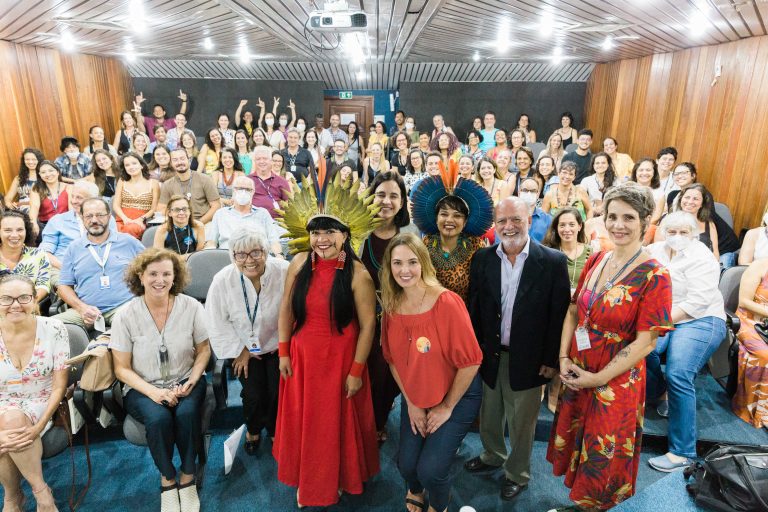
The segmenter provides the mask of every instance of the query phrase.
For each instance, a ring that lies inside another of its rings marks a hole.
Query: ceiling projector
[[[306,25],[308,29],[315,31],[338,32],[348,32],[365,30],[367,27],[367,16],[365,12],[361,10],[349,9],[347,2],[343,0],[325,2],[324,10],[315,10],[310,12],[308,21]]]

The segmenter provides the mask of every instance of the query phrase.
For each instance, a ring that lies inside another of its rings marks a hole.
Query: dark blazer
[[[520,391],[544,384],[549,380],[539,375],[539,369],[543,365],[557,369],[559,348],[563,323],[570,301],[570,286],[566,256],[560,252],[543,246],[531,239],[528,256],[523,268],[514,304],[510,334],[509,380],[512,390]],[[471,265],[469,295],[469,311],[476,336],[483,352],[483,360],[480,373],[485,383],[492,388],[496,386],[499,363],[502,309],[501,288],[501,261],[496,252],[498,244],[475,252]]]

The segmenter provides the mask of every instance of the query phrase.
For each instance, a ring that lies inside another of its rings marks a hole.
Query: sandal
[[[260,436],[253,440],[248,440],[247,437],[244,445],[244,449],[247,454],[254,457],[257,453],[261,440]]]
[[[411,505],[416,507],[422,511],[427,511],[427,506],[426,501],[419,501],[413,498],[410,498],[406,496],[405,500],[406,506]],[[408,492],[413,496],[417,496],[415,494]],[[424,499],[424,495],[422,493],[422,499]]]
[[[377,441],[380,445],[384,443],[388,440],[388,433],[386,429],[380,430],[382,431],[377,432]]]

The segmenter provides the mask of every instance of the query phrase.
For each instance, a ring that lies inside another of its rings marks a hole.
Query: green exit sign
[[[339,99],[351,99],[353,98],[353,94],[352,91],[340,91],[339,94]]]

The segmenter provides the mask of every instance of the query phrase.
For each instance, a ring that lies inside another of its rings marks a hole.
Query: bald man
[[[512,500],[527,487],[530,477],[530,462],[536,423],[541,401],[541,387],[557,374],[559,345],[563,322],[570,300],[570,285],[565,254],[541,245],[529,236],[529,206],[519,197],[509,197],[502,200],[495,208],[496,245],[476,251],[470,269],[469,310],[475,332],[484,355],[480,373],[484,381],[480,420],[480,435],[484,452],[465,463],[466,471],[475,473],[503,468],[505,475],[501,490],[502,500]],[[505,423],[508,428],[511,450],[508,455],[504,437]]]

